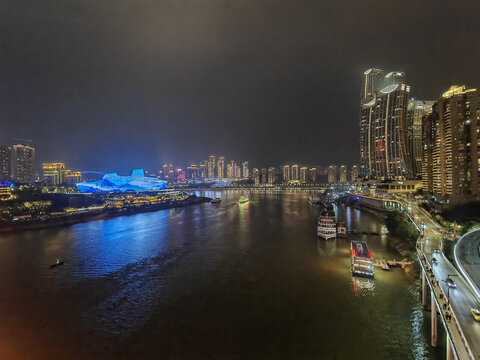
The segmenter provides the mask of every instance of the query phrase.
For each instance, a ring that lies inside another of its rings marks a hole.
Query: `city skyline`
[[[48,0],[40,0],[26,6],[14,1],[2,6],[0,14],[1,23],[15,31],[0,34],[4,60],[0,63],[2,124],[0,144],[16,137],[32,139],[42,161],[66,161],[74,168],[118,169],[126,172],[135,167],[149,168],[163,162],[188,163],[193,153],[222,153],[226,158],[251,159],[268,166],[267,161],[290,163],[302,159],[308,163],[357,163],[358,105],[361,72],[368,68],[394,69],[406,73],[413,91],[418,99],[435,99],[453,83],[480,86],[480,74],[475,64],[480,56],[479,47],[471,46],[465,59],[445,55],[462,53],[465,43],[475,43],[479,36],[474,11],[460,13],[454,5],[441,3],[432,8],[429,4],[410,1],[391,4],[375,3],[370,7],[358,2],[328,3],[307,2],[301,6],[290,2],[241,2],[225,4],[216,0],[204,6],[197,4],[168,8],[162,1],[139,5],[131,13],[128,1],[118,1],[113,8],[87,1],[53,9]],[[432,26],[425,26],[426,13],[437,19]],[[452,13],[457,16],[454,30],[449,26]],[[364,39],[376,39],[367,48]],[[303,21],[292,21],[292,14]],[[99,26],[108,18],[108,26]],[[54,159],[61,152],[63,159]],[[389,26],[395,23],[409,26]]]
[[[199,172],[204,165],[205,178],[222,177],[228,176],[210,176],[218,173],[220,165],[225,173],[228,163],[225,163],[225,157],[211,154],[206,159],[192,161],[180,164],[169,161],[157,164],[156,166],[148,169],[154,172],[161,171],[166,166],[171,166],[170,170],[175,169],[186,171],[192,166],[197,166]],[[260,165],[254,161],[250,160],[242,160],[230,159],[229,161],[241,166],[240,172],[243,174],[245,170],[255,167],[267,167],[300,166],[314,166],[319,167],[323,166],[327,167],[330,165],[324,165],[311,163],[309,164],[304,161],[294,161],[287,165],[285,161],[277,163],[271,161]],[[12,171],[10,164],[13,160],[12,155],[12,151],[15,146],[24,146],[24,144],[17,144],[17,141],[12,141],[11,145],[7,144],[0,144],[0,178],[14,177]],[[34,150],[35,156],[33,161],[35,169],[34,173],[40,171],[43,165],[48,164],[64,164],[69,162],[57,155],[54,160],[42,161],[38,161],[38,149],[33,145],[31,140],[23,140]],[[112,169],[118,171],[114,168],[110,167],[107,169],[94,169],[88,168],[76,169],[76,171],[100,171],[107,172]],[[296,178],[300,177],[299,169]],[[347,166],[353,166],[358,164],[355,163]],[[253,167],[248,165],[255,164]],[[238,160],[239,164],[236,163]]]

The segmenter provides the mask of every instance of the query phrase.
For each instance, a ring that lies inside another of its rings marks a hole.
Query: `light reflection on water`
[[[352,239],[366,240],[375,256],[386,258],[394,256],[385,246],[385,237],[361,233],[380,233],[381,223],[373,214],[340,206],[336,208],[338,218],[346,222],[348,228],[359,232],[348,237],[327,242],[316,237],[316,223],[321,208],[310,204],[305,193],[251,193],[249,203],[237,204],[241,191],[210,191],[205,194],[210,197],[222,197],[222,202],[123,217],[37,232],[0,236],[0,286],[11,291],[0,295],[0,316],[10,313],[25,314],[25,321],[5,320],[0,329],[11,343],[27,333],[21,323],[37,329],[35,337],[43,333],[42,346],[30,350],[41,358],[49,358],[49,349],[64,345],[66,351],[78,348],[78,358],[87,358],[78,347],[78,337],[105,358],[103,351],[111,351],[112,358],[148,358],[151,353],[168,353],[170,358],[200,358],[216,353],[224,346],[224,358],[231,358],[231,349],[236,348],[240,358],[282,358],[286,354],[296,354],[298,358],[362,358],[361,354],[344,347],[345,339],[355,338],[366,345],[363,355],[377,353],[385,358],[432,358],[425,341],[423,316],[416,297],[401,271],[377,272],[374,280],[351,277],[349,265],[349,244]],[[48,266],[57,256],[65,259],[65,266],[49,271]],[[122,353],[128,343],[138,343],[138,353]],[[73,344],[60,345],[55,341],[58,331]],[[104,350],[104,342],[110,345],[119,350]],[[18,265],[24,255],[30,260],[22,266]],[[24,288],[15,287],[20,281]],[[35,311],[31,312],[33,298]]]
[[[119,270],[127,264],[133,263],[149,257],[154,257],[166,250],[165,240],[168,235],[169,227],[169,211],[155,213],[153,219],[151,214],[141,214],[88,223],[88,227],[78,224],[72,227],[70,236],[72,245],[75,249],[74,256],[65,258],[60,251],[55,257],[63,258],[73,271],[69,275],[75,278],[92,277],[99,277],[107,275]]]
[[[366,279],[357,277],[352,277],[352,291],[355,296],[361,296],[372,295],[374,294],[375,286],[374,280],[370,279]]]

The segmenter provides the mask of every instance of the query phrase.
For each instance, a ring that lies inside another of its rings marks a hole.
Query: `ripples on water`
[[[351,238],[366,240],[374,255],[384,258],[395,257],[386,247],[386,237],[358,234],[328,242],[317,239],[315,226],[320,209],[310,204],[305,193],[251,193],[249,204],[236,204],[241,192],[226,191],[205,194],[210,197],[224,197],[222,203],[167,210],[75,225],[70,227],[23,233],[0,237],[0,285],[9,291],[0,295],[0,314],[20,314],[14,318],[7,316],[0,333],[23,358],[50,358],[53,349],[70,354],[69,358],[147,358],[153,354],[162,354],[161,358],[211,358],[214,354],[221,358],[361,358],[422,359],[435,357],[426,344],[423,314],[416,293],[400,271],[377,272],[374,280],[351,277],[349,270],[349,242]],[[381,221],[371,214],[354,209],[339,207],[336,216],[345,221],[349,229],[380,233]],[[23,335],[33,344],[39,336],[43,345],[20,351],[14,346]],[[47,267],[57,258],[64,258],[65,265],[52,270]],[[345,343],[363,343],[362,349],[345,347]],[[78,348],[78,340],[85,344],[85,349]],[[57,341],[60,330],[63,342]]]

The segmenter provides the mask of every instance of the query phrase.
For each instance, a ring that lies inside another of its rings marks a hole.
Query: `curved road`
[[[471,308],[477,307],[477,300],[469,286],[463,281],[459,273],[453,265],[446,259],[441,251],[442,236],[441,232],[437,229],[437,225],[427,213],[416,205],[412,205],[409,209],[409,213],[419,227],[424,223],[424,237],[422,243],[422,251],[433,270],[434,275],[445,294],[449,293],[450,303],[452,309],[460,324],[462,330],[471,349],[474,354],[476,359],[480,359],[480,322],[476,322],[471,313]],[[457,286],[456,288],[448,288],[445,281],[449,275],[456,275],[451,277]],[[432,265],[432,258],[437,259],[437,264]],[[456,342],[462,340],[454,339]],[[441,250],[438,253],[434,250]]]
[[[464,275],[469,280],[471,285],[476,293],[477,298],[480,299],[480,230],[474,230],[462,236],[455,247],[455,259],[460,269],[465,273]]]

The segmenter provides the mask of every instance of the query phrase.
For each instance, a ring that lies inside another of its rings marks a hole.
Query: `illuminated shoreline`
[[[20,222],[14,221],[6,221],[0,223],[0,233],[17,232],[32,230],[40,230],[51,227],[56,227],[73,225],[78,223],[109,219],[114,217],[125,216],[174,208],[183,207],[205,203],[210,201],[211,199],[207,197],[203,197],[189,196],[187,199],[181,200],[166,201],[158,204],[149,204],[133,207],[111,208],[103,208],[81,213],[60,216],[43,220],[38,218],[31,220],[24,220]]]

